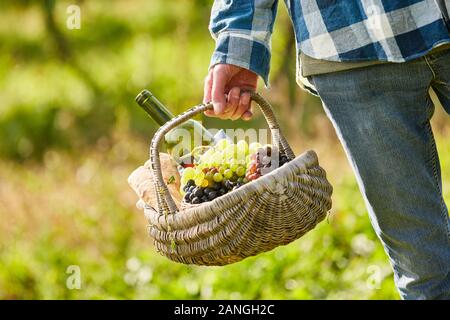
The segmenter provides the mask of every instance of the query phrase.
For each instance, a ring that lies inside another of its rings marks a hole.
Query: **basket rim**
[[[275,175],[284,174],[292,172],[293,167],[301,165],[306,166],[307,164],[314,163],[318,164],[318,157],[314,150],[307,150],[295,158],[284,165],[257,179],[246,184],[235,190],[233,190],[213,200],[199,204],[190,204],[185,208],[180,208],[175,212],[168,212],[167,215],[159,212],[150,206],[146,205],[144,209],[145,214],[151,225],[152,224],[158,224],[165,229],[167,225],[177,224],[177,220],[188,220],[192,218],[192,215],[198,214],[198,210],[209,210],[217,206],[219,202],[224,204],[237,197],[242,198],[246,193],[250,193],[262,185],[274,179]]]

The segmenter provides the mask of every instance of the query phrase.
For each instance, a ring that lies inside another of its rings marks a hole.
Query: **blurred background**
[[[0,299],[398,299],[387,258],[371,227],[354,178],[332,128],[323,112],[318,99],[301,91],[295,84],[295,43],[284,5],[280,5],[273,41],[273,53],[270,91],[261,86],[260,91],[274,104],[283,129],[296,152],[300,153],[311,147],[316,151],[334,187],[334,205],[329,218],[304,237],[289,245],[227,267],[195,267],[173,263],[156,253],[146,232],[146,220],[135,206],[137,197],[127,184],[127,175],[148,159],[148,144],[157,126],[135,105],[134,98],[141,89],[148,88],[176,114],[202,101],[203,82],[214,45],[207,28],[212,1],[115,0],[75,1],[32,0],[2,0],[0,4]],[[450,202],[450,122],[438,106],[433,122],[443,169],[445,199]],[[225,122],[204,118],[204,125],[214,127],[265,127],[258,113],[251,122]],[[67,29],[68,7],[73,3],[81,8],[81,29]],[[72,289],[66,285],[71,271],[70,266],[79,266],[82,288]]]

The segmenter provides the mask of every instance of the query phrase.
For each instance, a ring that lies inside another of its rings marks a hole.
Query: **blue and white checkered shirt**
[[[294,27],[297,44],[297,56],[301,52],[313,58],[334,61],[360,61],[375,60],[395,62],[403,62],[422,56],[437,46],[450,41],[449,30],[438,3],[450,10],[450,0],[285,0],[286,5]],[[211,13],[210,30],[216,41],[216,48],[211,60],[211,66],[220,63],[233,64],[250,70],[261,76],[267,85],[270,66],[270,41],[277,10],[278,0],[215,0]]]

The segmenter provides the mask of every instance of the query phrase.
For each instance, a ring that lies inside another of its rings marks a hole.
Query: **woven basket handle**
[[[161,143],[168,132],[198,114],[213,108],[212,102],[195,106],[170,120],[158,129],[151,142],[150,149],[150,159],[151,167],[156,184],[157,201],[159,213],[176,213],[178,209],[173,199],[163,178],[161,168],[159,153]],[[287,141],[280,131],[279,126],[274,114],[271,106],[267,100],[257,93],[250,92],[252,100],[256,102],[259,106],[271,131],[272,139],[272,143],[291,160],[296,157],[293,152]]]

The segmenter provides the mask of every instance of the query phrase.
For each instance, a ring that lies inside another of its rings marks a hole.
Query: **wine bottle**
[[[203,126],[200,122],[190,119],[170,131],[165,135],[164,144],[167,151],[179,164],[184,164],[181,162],[189,162],[192,157],[187,157],[193,148],[196,139],[193,137],[201,137],[201,144],[213,144],[217,141],[226,137],[225,133],[221,129],[215,136]],[[156,123],[161,126],[174,117],[167,107],[162,104],[149,90],[144,90],[138,94],[135,100]],[[186,134],[189,134],[189,139],[182,139],[186,138]],[[185,129],[182,131],[179,129]]]

